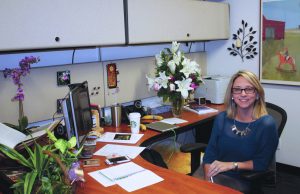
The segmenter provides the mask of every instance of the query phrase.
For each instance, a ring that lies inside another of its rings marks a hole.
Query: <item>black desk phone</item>
[[[141,115],[141,117],[145,116],[147,114],[142,105],[142,104],[141,100],[136,100],[133,105],[126,106],[122,106],[122,122],[125,123],[129,124],[129,117],[128,119],[129,113],[135,112],[139,112]]]

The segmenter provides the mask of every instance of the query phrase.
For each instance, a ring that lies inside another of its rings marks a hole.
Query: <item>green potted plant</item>
[[[27,173],[23,174],[12,187],[15,193],[29,194],[34,193],[72,193],[74,184],[79,181],[83,181],[83,177],[76,174],[76,172],[80,166],[77,157],[81,150],[81,149],[75,152],[74,148],[76,144],[76,138],[72,137],[69,141],[62,139],[57,139],[51,131],[47,130],[48,136],[52,143],[42,146],[35,142],[32,150],[28,146],[24,145],[29,157],[27,159],[17,151],[2,144],[0,144],[0,151],[10,158],[17,161],[28,170]]]

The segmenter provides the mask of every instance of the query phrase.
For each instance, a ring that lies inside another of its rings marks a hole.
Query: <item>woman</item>
[[[278,143],[278,138],[276,125],[274,119],[266,112],[264,91],[256,75],[248,71],[240,71],[233,75],[229,83],[225,96],[225,103],[226,111],[222,112],[216,117],[207,149],[203,158],[204,168],[204,175],[206,180],[213,180],[217,183],[232,187],[245,193],[249,192],[250,187],[250,183],[241,179],[239,175],[242,171],[247,170],[261,171],[267,169],[275,153]],[[226,182],[226,178],[230,177],[230,181]]]

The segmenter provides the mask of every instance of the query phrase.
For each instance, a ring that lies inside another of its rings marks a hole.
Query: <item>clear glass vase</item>
[[[172,113],[174,117],[181,117],[182,112],[184,103],[184,99],[180,96],[181,97],[174,98],[172,101]]]

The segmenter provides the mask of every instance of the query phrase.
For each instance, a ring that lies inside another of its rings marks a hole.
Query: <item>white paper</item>
[[[169,118],[161,120],[160,122],[162,122],[170,124],[179,124],[184,123],[189,121],[177,118],[173,117],[175,118]]]
[[[105,186],[109,186],[114,184],[115,183],[122,187],[124,189],[129,192],[131,192],[144,187],[157,183],[163,180],[164,179],[160,177],[154,173],[132,162],[127,162],[129,163],[120,164],[116,166],[111,167],[90,173],[88,174],[91,176],[103,185]]]
[[[89,175],[104,186],[105,187],[111,186],[115,184],[116,184],[116,183],[103,175],[100,171],[99,169],[98,171],[96,171],[88,173],[88,175]]]
[[[126,163],[125,163],[114,166],[104,169],[101,170],[101,173],[109,178],[109,179],[114,180],[120,179],[126,177],[135,173],[140,172],[144,170],[144,168],[138,165],[133,162],[128,162]]]
[[[140,134],[124,133],[119,133],[105,132],[101,137],[96,140],[99,142],[106,142],[121,143],[134,144],[138,142],[136,141],[139,141],[143,135],[144,134]],[[131,136],[129,140],[118,140],[114,139],[116,135],[119,135],[117,134],[126,135],[131,135]]]
[[[105,156],[107,157],[108,156],[114,155],[127,156],[132,159],[136,158],[145,148],[145,147],[134,146],[118,145],[110,144],[108,144],[106,145],[94,153],[94,155]]]
[[[163,181],[163,178],[160,177],[151,171],[147,170],[145,170],[143,171],[138,173],[123,179],[118,180],[115,182],[128,192],[131,192],[154,184],[159,182]]]
[[[60,122],[58,121],[51,122],[52,123],[38,127],[39,128],[34,129],[32,133],[26,136],[26,135],[17,130],[0,123],[0,143],[9,147],[13,149],[18,144],[22,142],[36,138],[41,136],[45,134],[46,133],[46,129],[49,129],[50,131]]]
[[[1,123],[0,124],[0,143],[9,147],[13,149],[17,144],[23,141],[26,137],[26,135],[17,130],[7,126]]]

